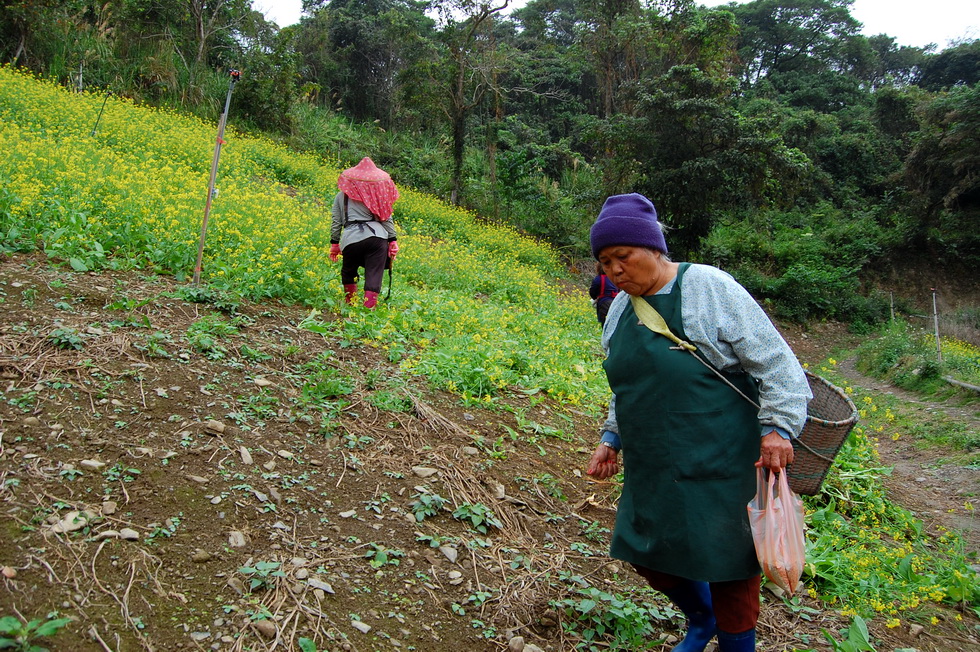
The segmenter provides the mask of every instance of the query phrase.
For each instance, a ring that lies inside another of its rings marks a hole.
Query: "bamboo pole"
[[[230,79],[224,110],[219,120],[218,132],[215,147],[211,168],[208,191],[202,222],[201,231],[193,278],[193,283],[198,286],[201,277],[203,254],[206,237],[209,215],[213,198],[216,193],[216,178],[221,148],[230,105],[231,97],[234,86],[240,77],[240,72],[236,70],[229,71]]]

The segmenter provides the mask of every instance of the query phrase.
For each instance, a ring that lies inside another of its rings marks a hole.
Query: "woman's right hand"
[[[332,262],[337,262],[342,253],[341,249],[339,244],[331,244],[329,256]]]
[[[591,457],[587,470],[587,475],[599,480],[604,480],[615,476],[619,471],[618,452],[612,448],[601,443]]]

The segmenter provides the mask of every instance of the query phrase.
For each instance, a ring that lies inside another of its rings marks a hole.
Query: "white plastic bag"
[[[786,473],[769,473],[760,468],[757,475],[757,493],[748,506],[749,519],[758,558],[765,576],[772,582],[792,596],[799,587],[805,560],[803,501],[789,489]]]

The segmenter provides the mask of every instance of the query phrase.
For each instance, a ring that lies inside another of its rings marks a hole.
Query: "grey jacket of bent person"
[[[364,240],[370,237],[378,237],[388,241],[393,241],[397,237],[393,218],[380,222],[364,203],[353,199],[348,200],[346,227],[344,217],[344,192],[338,192],[334,199],[331,209],[332,218],[331,229],[331,242],[339,242],[342,251],[350,244]]]

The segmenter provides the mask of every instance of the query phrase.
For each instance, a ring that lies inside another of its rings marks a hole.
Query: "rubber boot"
[[[354,295],[356,294],[357,288],[357,284],[344,284],[343,287],[345,294],[345,299],[344,299],[347,304],[351,304],[353,300]]]
[[[684,639],[673,648],[673,652],[702,652],[716,633],[716,622],[713,611],[709,586],[707,582],[688,581],[664,593],[685,615],[687,619],[688,629]]]
[[[756,648],[755,645],[755,628],[741,633],[734,634],[718,630],[717,634],[719,646],[719,652],[754,652]]]
[[[370,309],[374,309],[377,303],[378,292],[365,291],[364,296],[364,307]]]

